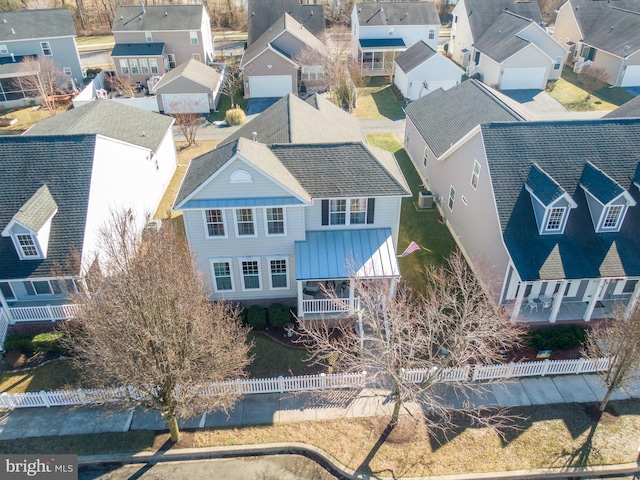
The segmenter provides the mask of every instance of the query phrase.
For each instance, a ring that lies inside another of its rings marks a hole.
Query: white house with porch
[[[305,320],[329,316],[333,317],[354,316],[359,309],[357,294],[350,280],[354,278],[388,281],[393,286],[400,276],[396,253],[401,201],[410,191],[393,154],[368,145],[350,116],[326,100],[314,96],[305,102],[290,94],[275,104],[214,150],[192,160],[176,199],[174,209],[182,211],[189,244],[211,288],[212,299],[233,301],[246,305],[280,302],[297,307],[298,317]],[[310,132],[305,126],[306,121],[315,124],[316,130]],[[335,292],[338,298],[329,299],[329,292]],[[308,141],[310,136],[317,137],[316,143]]]

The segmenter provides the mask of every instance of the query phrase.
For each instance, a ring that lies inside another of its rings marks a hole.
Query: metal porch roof
[[[382,38],[380,39],[360,39],[359,41],[361,49],[380,48],[402,48],[407,46],[402,38]]]

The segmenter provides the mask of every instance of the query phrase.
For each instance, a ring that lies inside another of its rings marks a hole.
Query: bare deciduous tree
[[[588,332],[584,352],[586,357],[594,360],[600,357],[609,357],[609,365],[607,369],[598,373],[604,382],[607,389],[605,396],[599,406],[599,411],[604,411],[614,390],[628,385],[632,382],[640,379],[640,308],[635,308],[631,315],[625,317],[625,310],[621,308],[616,311],[615,318],[608,322],[593,326]]]
[[[239,311],[226,303],[211,303],[203,278],[191,258],[186,240],[170,225],[165,225],[157,232],[135,227],[137,222],[130,212],[118,211],[111,214],[110,222],[102,228],[99,236],[100,252],[100,266],[88,280],[93,291],[76,295],[73,300],[81,307],[78,316],[67,324],[68,346],[73,353],[73,361],[92,383],[101,386],[128,386],[142,395],[131,395],[128,403],[160,411],[166,419],[173,441],[179,440],[178,417],[196,414],[210,409],[227,408],[233,404],[237,394],[227,391],[216,394],[203,395],[209,382],[242,377],[250,359],[246,328],[240,324]]]
[[[36,74],[27,76],[22,76],[19,80],[25,90],[30,91],[37,92],[38,96],[42,98],[42,105],[51,112],[55,113],[57,104],[55,96],[60,94],[69,93],[72,89],[72,79],[65,75],[64,71],[51,59],[47,57],[36,58],[34,57],[26,57],[19,63],[19,69],[24,72],[37,72]]]
[[[325,15],[328,26],[340,26],[349,27],[351,19],[350,17],[353,9],[354,0],[325,0]]]
[[[579,75],[579,79],[587,93],[586,100],[589,100],[594,92],[607,86],[610,78],[610,76],[604,67],[595,67],[591,65],[583,69]]]
[[[406,287],[400,288],[390,299],[388,288],[383,283],[354,280],[360,297],[362,332],[350,325],[332,326],[323,321],[301,322],[302,337],[310,342],[313,361],[333,368],[340,372],[367,372],[373,387],[392,390],[394,408],[388,428],[392,428],[397,422],[402,409],[409,402],[416,402],[422,406],[426,422],[431,432],[446,431],[454,425],[454,411],[443,396],[444,375],[451,369],[478,363],[499,363],[501,351],[512,348],[517,344],[521,331],[497,311],[461,255],[457,253],[450,257],[446,266],[431,266],[427,268],[428,289],[421,293],[412,292]],[[470,404],[464,413],[483,424],[494,424],[505,419],[504,412],[496,411],[491,414],[477,410]],[[457,390],[462,397],[486,388],[482,384],[448,378],[446,385]]]
[[[192,112],[186,112],[182,113],[177,113],[170,115],[175,119],[175,123],[181,133],[184,137],[188,148],[196,144],[196,138],[197,132],[203,122],[203,115]]]
[[[121,95],[128,97],[134,97],[136,90],[136,85],[133,81],[130,76],[119,76],[112,74],[107,77],[106,82],[111,90],[116,92]]]
[[[221,92],[229,97],[231,101],[231,108],[236,108],[235,98],[242,89],[243,87],[243,75],[238,65],[229,63],[226,68],[225,77]]]

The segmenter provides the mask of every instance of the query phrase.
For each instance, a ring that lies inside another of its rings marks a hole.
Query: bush
[[[63,354],[64,350],[60,341],[63,336],[63,332],[46,332],[35,334],[13,334],[8,336],[5,341],[4,345],[5,351],[17,350],[29,357],[39,354]]]
[[[279,303],[275,303],[270,305],[268,310],[269,322],[272,327],[277,328],[283,328],[285,324],[291,322],[291,316],[290,309],[286,306]]]
[[[255,330],[264,330],[266,327],[266,312],[265,308],[259,305],[251,305],[247,310],[247,321],[250,326]]]
[[[225,122],[230,126],[234,126],[244,124],[246,121],[246,114],[242,109],[238,108],[230,109],[226,112],[225,118]]]
[[[532,330],[528,331],[524,338],[524,343],[531,348],[538,350],[545,350],[564,349],[572,347],[581,346],[584,342],[586,338],[586,329],[578,326],[557,326],[549,328]]]

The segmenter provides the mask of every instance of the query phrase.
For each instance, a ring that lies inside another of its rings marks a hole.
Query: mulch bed
[[[543,359],[536,358],[538,351],[534,349],[525,347],[524,346],[509,353],[504,356],[506,362],[521,363],[535,361],[542,361]],[[581,347],[578,346],[560,350],[552,350],[549,360],[556,360],[577,359],[582,357],[582,351]]]
[[[605,408],[604,412],[600,412],[599,408],[599,404],[595,403],[579,404],[585,414],[592,422],[596,422],[605,425],[615,425],[619,420],[619,415],[609,403]]]

